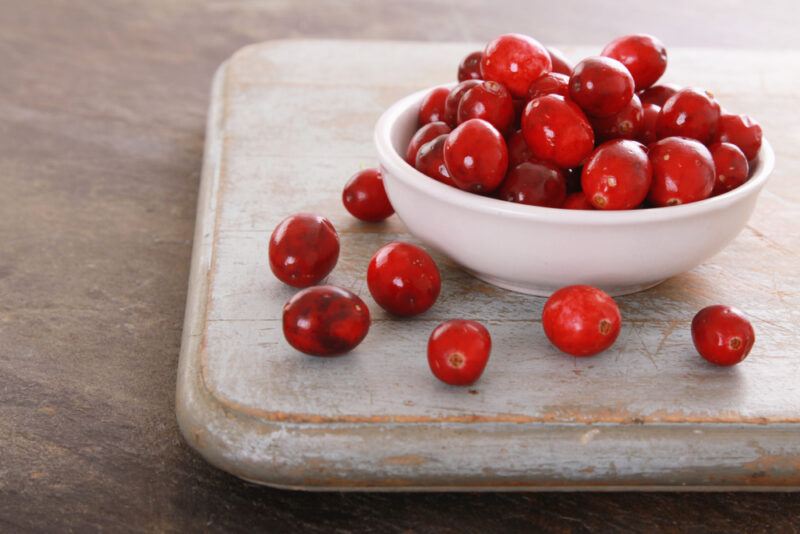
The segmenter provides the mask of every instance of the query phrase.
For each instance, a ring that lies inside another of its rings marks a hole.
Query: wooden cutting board
[[[372,143],[373,124],[386,107],[406,93],[454,79],[457,62],[475,45],[331,41],[277,41],[242,48],[219,69],[213,86],[177,392],[177,415],[185,438],[206,460],[242,478],[275,486],[311,489],[376,489],[380,490],[505,489],[786,489],[800,487],[800,364],[797,327],[800,318],[800,202],[796,76],[800,66],[799,53],[671,49],[666,81],[712,89],[727,109],[749,113],[760,120],[777,153],[777,168],[748,227],[728,248],[706,264],[644,293],[618,298],[625,324],[614,348],[594,358],[576,359],[558,353],[546,340],[539,320],[544,299],[502,291],[468,276],[445,258],[434,254],[443,274],[443,293],[434,308],[415,320],[389,318],[371,299],[365,285],[365,270],[372,253],[391,239],[411,240],[397,216],[380,225],[361,224],[347,214],[340,202],[342,184],[358,169],[377,164]],[[330,217],[340,234],[343,252],[328,282],[353,290],[369,303],[374,320],[369,336],[352,354],[331,360],[304,356],[289,348],[281,333],[281,308],[294,291],[275,280],[267,264],[267,237],[280,219],[302,210]],[[450,388],[432,378],[425,357],[426,340],[437,323],[455,317],[479,319],[490,328],[495,345],[485,376],[472,388]],[[718,302],[745,309],[754,322],[758,340],[749,359],[733,369],[714,368],[701,360],[692,347],[688,325],[697,309]],[[597,50],[563,48],[573,59]]]

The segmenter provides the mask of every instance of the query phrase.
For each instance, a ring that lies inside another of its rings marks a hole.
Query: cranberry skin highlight
[[[569,82],[570,98],[588,114],[597,117],[606,117],[620,112],[629,102],[634,93],[634,82],[628,70],[617,60],[600,56],[585,58],[576,65]]]
[[[569,194],[566,199],[562,206],[563,209],[582,210],[593,210],[594,208],[592,204],[588,200],[585,195],[582,191],[580,191]]]
[[[551,164],[542,162],[523,162],[509,171],[498,192],[498,198],[502,200],[529,205],[557,208],[561,207],[566,198],[567,183],[564,176],[560,169]]]
[[[459,65],[457,77],[459,82],[472,79],[477,80],[481,80],[480,66],[483,55],[483,51],[475,51],[466,56]]]
[[[437,87],[430,91],[423,99],[420,105],[418,117],[418,124],[422,126],[433,122],[444,121],[445,117],[445,105],[446,101],[451,91],[446,87]]]
[[[680,90],[680,87],[674,84],[662,84],[660,85],[655,85],[644,90],[638,94],[643,105],[654,104],[660,108],[672,96]]]
[[[314,214],[300,213],[287,217],[277,225],[270,238],[269,245],[269,262],[271,270],[279,280],[293,287],[302,288],[314,285],[326,277],[333,269],[337,262],[340,248],[338,234],[328,219]]]
[[[507,132],[515,119],[513,102],[510,94],[504,86],[496,82],[485,81],[467,90],[460,100],[457,111],[457,120],[459,124],[471,119],[481,119],[490,123],[500,132]]]
[[[447,134],[443,134],[422,146],[418,152],[415,164],[415,168],[424,174],[438,181],[456,188],[456,185],[449,173],[444,162],[443,148],[447,138]]]
[[[317,356],[335,356],[351,351],[366,337],[370,326],[370,314],[367,305],[357,296],[349,291],[333,286],[315,286],[303,290],[294,295],[285,305],[283,311],[283,332],[286,339],[292,347],[306,354]]]
[[[762,142],[762,128],[756,121],[747,115],[733,115],[724,113],[720,117],[717,131],[714,137],[714,142],[721,142],[734,144],[741,149],[749,161],[755,159],[760,149]]]
[[[645,34],[634,34],[617,38],[610,42],[600,54],[612,58],[622,63],[629,71],[635,82],[636,90],[641,90],[652,86],[665,72],[667,65],[667,51],[663,43],[656,37]]]
[[[615,301],[603,291],[593,287],[584,285],[575,285],[558,289],[547,301],[542,312],[542,322],[546,337],[562,352],[579,357],[592,356],[609,348],[617,339],[621,325],[621,316]]]
[[[647,151],[653,170],[653,179],[648,199],[654,205],[660,207],[691,203],[708,198],[713,190],[715,179],[715,167],[711,154],[705,146],[696,140],[679,137],[669,137],[651,145]]]
[[[572,63],[560,50],[551,47],[547,47],[547,50],[551,59],[552,71],[553,72],[565,75],[568,77],[572,75],[573,67]]]
[[[583,111],[575,104],[558,95],[548,95],[530,101],[524,111],[522,121],[522,131],[525,139],[534,156],[541,160],[549,161],[562,168],[580,167],[593,150],[595,141],[593,129]]]
[[[408,146],[405,158],[407,162],[413,166],[415,164],[417,153],[423,145],[443,134],[450,134],[451,128],[444,122],[439,121],[427,124],[421,127],[412,137]]]
[[[413,316],[426,312],[435,302],[441,290],[441,280],[439,271],[433,259],[421,248],[408,243],[394,242],[384,246],[376,252],[368,265],[367,280],[369,291],[377,303],[388,312],[398,316]]]
[[[342,197],[344,206],[354,217],[367,222],[379,222],[391,216],[394,212],[385,190],[380,169],[370,168],[358,172],[349,180],[344,189]]]
[[[457,319],[445,322],[437,326],[433,331],[429,339],[427,352],[429,365],[432,372],[439,380],[450,385],[463,386],[472,384],[478,380],[482,374],[489,359],[492,344],[489,332],[482,324],[475,321]]]
[[[528,98],[533,99],[550,94],[557,94],[567,98],[569,95],[569,78],[565,75],[559,73],[551,72],[543,75],[532,82],[528,91]]]
[[[704,90],[695,88],[686,88],[679,91],[667,100],[662,108],[656,123],[656,131],[659,139],[674,136],[686,137],[697,140],[704,144],[708,144],[717,131],[720,114],[720,106],[712,96]]]
[[[696,314],[692,322],[691,329],[693,342],[699,354],[709,362],[721,366],[731,366],[739,363],[747,357],[755,342],[755,332],[750,322],[742,312],[735,308],[721,305],[715,305],[704,308]]]
[[[749,177],[749,165],[746,157],[742,151],[735,145],[728,143],[715,143],[708,147],[714,161],[716,178],[714,187],[712,191],[712,196],[722,194],[738,187],[747,181]]]
[[[619,112],[613,115],[606,117],[591,117],[590,122],[595,132],[596,139],[600,142],[612,139],[634,139],[638,137],[642,128],[644,117],[644,111],[638,96],[633,95],[628,104]]]
[[[550,71],[552,67],[550,56],[546,49],[537,41],[529,36],[518,34],[506,34],[500,36],[488,43],[485,49],[481,63],[481,72],[483,79],[499,82],[505,86],[515,98],[522,98],[526,96],[529,87],[532,82],[543,74]]]
[[[644,146],[635,141],[625,140],[613,140],[598,146],[583,168],[581,180],[583,192],[595,208],[605,210],[617,210],[634,209],[644,201],[648,194],[652,180],[652,167]]]
[[[454,128],[457,124],[457,112],[461,99],[468,90],[480,84],[481,80],[470,79],[459,83],[459,84],[452,88],[445,102],[445,113],[444,122]]]
[[[460,125],[448,135],[444,145],[444,159],[448,172],[458,188],[478,194],[488,194],[495,190],[501,183],[506,173],[508,165],[508,154],[504,138],[491,124],[480,119],[470,119]]]

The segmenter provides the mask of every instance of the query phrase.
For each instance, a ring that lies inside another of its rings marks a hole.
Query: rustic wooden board
[[[363,225],[349,216],[339,202],[342,184],[357,168],[376,165],[371,128],[382,110],[405,93],[452,79],[457,62],[473,45],[280,40],[243,48],[218,70],[213,89],[178,382],[177,415],[186,440],[211,462],[245,479],[282,487],[371,489],[786,489],[800,486],[800,376],[795,325],[800,317],[800,275],[798,271],[800,191],[789,169],[797,169],[798,125],[775,110],[789,105],[794,85],[786,73],[800,69],[797,53],[762,54],[708,50],[673,50],[666,81],[710,87],[727,108],[785,121],[764,125],[777,153],[778,166],[747,229],[714,260],[646,292],[618,299],[626,323],[614,348],[590,360],[565,357],[548,344],[538,323],[544,299],[502,291],[470,277],[439,255],[444,290],[435,307],[419,319],[392,320],[370,298],[363,279],[370,255],[387,240],[410,239],[396,216],[383,225]],[[302,357],[284,342],[280,329],[281,306],[294,292],[271,276],[266,259],[266,241],[277,221],[295,211],[313,211],[329,217],[340,232],[343,254],[329,282],[352,290],[369,302],[374,319],[370,335],[354,353],[338,359]],[[449,388],[431,378],[423,352],[428,335],[437,322],[454,317],[478,318],[489,326],[496,344],[486,374],[472,389]],[[688,326],[695,311],[718,301],[742,307],[754,320],[758,341],[748,361],[733,369],[712,368],[693,353]],[[593,51],[564,48],[574,58]]]

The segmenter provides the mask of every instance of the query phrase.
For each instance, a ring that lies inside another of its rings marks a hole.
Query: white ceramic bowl
[[[623,295],[647,289],[671,277],[689,270],[716,254],[743,229],[754,209],[756,201],[774,166],[774,154],[768,142],[764,141],[749,182],[728,193],[692,204],[661,208],[621,211],[588,211],[559,209],[522,205],[468,193],[443,184],[422,174],[404,161],[403,154],[416,127],[419,102],[429,90],[423,90],[402,99],[390,107],[377,122],[374,137],[388,195],[396,212],[411,233],[428,245],[442,252],[475,276],[491,284],[518,292],[546,296],[564,285],[587,284],[599,287],[613,295]]]

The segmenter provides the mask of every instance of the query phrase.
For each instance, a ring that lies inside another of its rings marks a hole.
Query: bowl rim
[[[442,201],[487,214],[537,221],[568,224],[622,224],[655,222],[694,216],[724,209],[759,191],[767,181],[775,165],[774,151],[767,139],[763,138],[756,169],[750,179],[742,185],[724,194],[687,204],[660,208],[625,210],[575,210],[525,205],[470,193],[442,183],[425,175],[407,163],[392,145],[391,138],[393,130],[399,118],[410,106],[415,105],[434,87],[449,86],[454,84],[441,84],[412,93],[392,104],[379,118],[374,128],[374,140],[380,162],[393,177],[418,191]]]

